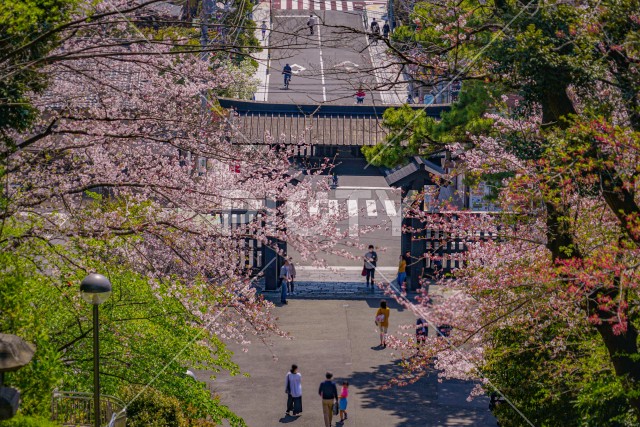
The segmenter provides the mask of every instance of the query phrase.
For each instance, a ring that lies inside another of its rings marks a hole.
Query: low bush
[[[39,417],[17,415],[13,418],[4,421],[0,421],[0,427],[60,427],[61,425],[51,421],[45,418]]]

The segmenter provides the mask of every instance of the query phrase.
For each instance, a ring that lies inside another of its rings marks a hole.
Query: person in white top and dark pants
[[[301,375],[298,371],[297,365],[293,364],[290,371],[286,374],[285,389],[288,396],[286,414],[288,417],[292,412],[293,416],[299,415],[302,411],[302,398]]]

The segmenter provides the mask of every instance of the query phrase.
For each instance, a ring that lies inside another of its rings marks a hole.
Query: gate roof
[[[382,125],[382,115],[387,108],[398,107],[398,105],[376,106],[336,105],[328,104],[316,105],[274,104],[251,101],[242,101],[222,98],[218,100],[222,107],[234,110],[230,115],[232,139],[235,143],[246,144],[268,144],[272,143],[325,145],[338,146],[363,146],[375,145],[384,141],[388,132]],[[430,117],[439,117],[441,112],[448,109],[449,105],[433,105],[426,107],[413,107],[417,110],[424,109]]]

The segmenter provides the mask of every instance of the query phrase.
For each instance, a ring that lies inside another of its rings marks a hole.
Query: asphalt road
[[[269,102],[280,103],[323,103],[344,104],[355,103],[354,94],[361,86],[367,94],[365,104],[381,104],[381,99],[378,93],[369,89],[376,86],[375,77],[371,72],[371,59],[366,37],[351,30],[364,31],[364,25],[361,11],[325,11],[277,10],[272,17],[273,25],[270,37],[270,76],[267,98]],[[293,75],[289,90],[284,90],[282,70],[287,62],[293,67]],[[310,35],[306,24],[311,12],[315,15],[317,24],[314,35]]]
[[[362,258],[367,251],[353,246],[353,242],[365,246],[374,245],[379,258],[378,267],[386,268],[379,272],[379,278],[393,279],[397,268],[401,242],[401,201],[400,192],[389,187],[384,179],[375,167],[365,168],[366,162],[362,159],[344,159],[336,168],[340,184],[336,189],[324,194],[318,194],[318,200],[302,208],[309,209],[309,214],[318,214],[318,220],[313,223],[321,223],[327,216],[339,214],[338,227],[340,231],[349,231],[349,240],[341,242],[338,247],[354,255],[357,259],[350,259],[341,255],[323,254],[321,256],[329,266],[346,269],[345,274],[336,274],[326,271],[322,273],[323,281],[361,281],[360,270],[363,264]],[[311,270],[301,268],[298,272],[298,281],[316,280],[316,274]],[[293,257],[297,266],[308,266],[309,262],[302,260],[294,247],[289,245],[288,254]],[[330,179],[327,175],[323,179]]]
[[[495,427],[496,423],[488,409],[488,400],[485,396],[468,402],[467,397],[474,384],[460,381],[438,381],[436,371],[407,387],[380,389],[392,378],[402,373],[397,364],[401,356],[390,348],[384,349],[377,347],[379,340],[373,321],[379,300],[292,300],[287,305],[275,308],[279,326],[292,334],[292,339],[275,337],[265,342],[256,339],[245,354],[237,344],[230,343],[230,349],[236,353],[233,358],[249,376],[230,377],[226,374],[203,371],[197,373],[200,379],[207,381],[211,390],[236,413],[244,418],[249,427],[274,427],[288,424],[293,427],[323,427],[320,398],[317,391],[326,371],[334,372],[336,381],[349,380],[350,390],[347,422],[331,425],[343,427],[438,427],[442,426]],[[302,375],[303,415],[299,417],[284,416],[286,399],[284,378],[292,363],[297,364]],[[402,334],[401,325],[415,325],[414,315],[391,301],[389,333]],[[213,374],[215,379],[208,378]]]

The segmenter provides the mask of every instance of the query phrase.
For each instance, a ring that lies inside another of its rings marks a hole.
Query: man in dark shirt
[[[319,394],[322,399],[322,404],[325,426],[326,427],[331,427],[332,418],[333,416],[333,404],[338,402],[338,394],[336,384],[332,380],[333,374],[327,371],[326,376],[326,380],[320,384],[319,390]]]

